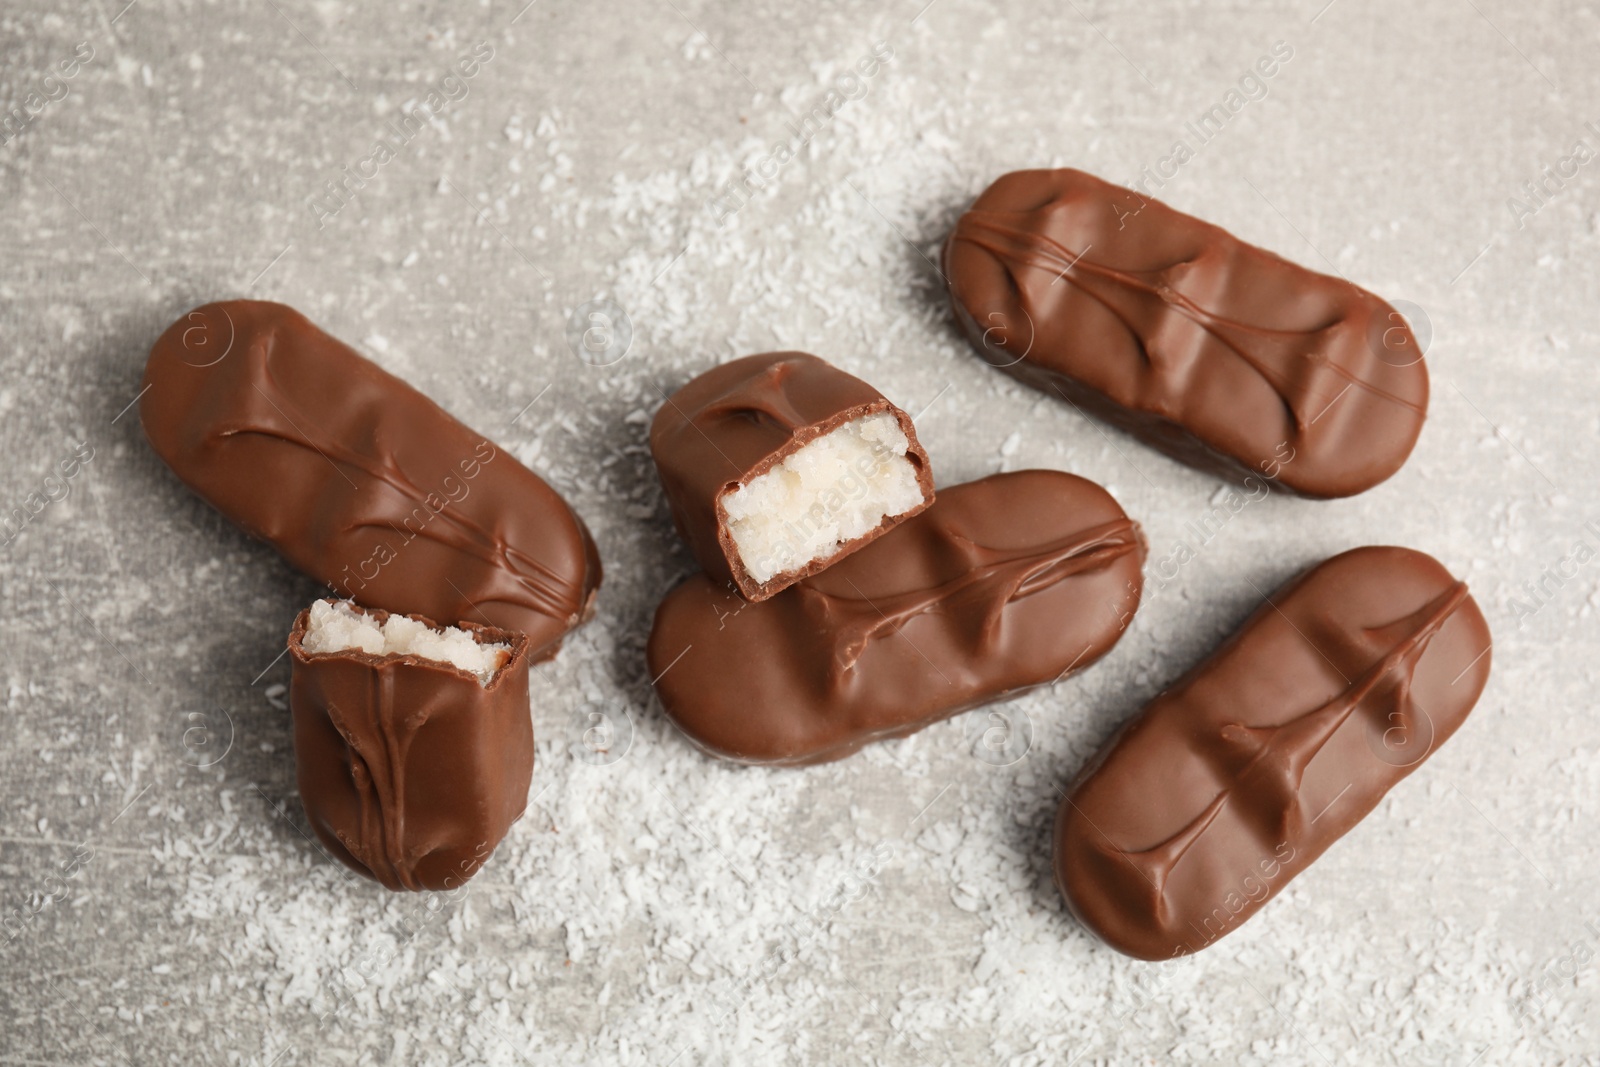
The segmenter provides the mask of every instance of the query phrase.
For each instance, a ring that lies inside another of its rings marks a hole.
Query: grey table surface
[[[412,3],[9,0],[0,11],[0,509],[30,518],[0,551],[0,1063],[208,1063],[1551,1064],[1600,1062],[1599,725],[1593,712],[1600,543],[1596,279],[1600,13],[1593,3],[1478,0],[1167,3],[950,0],[800,5],[669,0]],[[469,891],[454,899],[388,895],[330,862],[308,838],[295,787],[281,648],[290,619],[318,590],[187,492],[145,445],[132,404],[153,338],[193,304],[243,295],[289,302],[486,433],[565,492],[593,528],[609,571],[596,616],[533,681],[538,763],[529,811]],[[1148,531],[1154,562],[1189,544],[1195,556],[1152,592],[1120,646],[1080,677],[822,768],[780,772],[722,766],[691,749],[652,702],[641,650],[656,600],[691,567],[672,532],[644,440],[660,392],[733,355],[788,346],[816,351],[870,380],[914,413],[942,485],[1029,465],[1067,469],[1105,483]],[[1131,183],[1320,271],[1337,271],[1405,305],[1431,337],[1432,409],[1418,449],[1397,477],[1361,497],[1324,504],[1267,495],[1205,538],[1195,531],[1221,486],[985,368],[955,334],[930,257],[965,203],[1002,171],[1068,164]],[[1424,548],[1468,580],[1495,629],[1494,676],[1469,724],[1328,855],[1238,933],[1184,964],[1153,969],[1101,947],[1066,914],[1049,878],[1049,831],[1061,786],[1112,731],[1305,564],[1375,541]],[[591,300],[626,314],[628,352],[601,367],[567,339]],[[1024,757],[1000,767],[973,738],[1007,726],[1032,738]],[[747,203],[727,192],[746,166],[766,175]],[[797,115],[827,114],[790,159]],[[1208,137],[1190,125],[1221,105]]]

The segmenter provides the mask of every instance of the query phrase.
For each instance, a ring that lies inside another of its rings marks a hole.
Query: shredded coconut
[[[1005,169],[1070,163],[1115,178],[1157,150],[1191,82],[1174,67],[1152,93],[1097,31],[1145,65],[1164,54],[1136,6],[1082,5],[1091,20],[1007,22],[992,11],[937,5],[907,31],[920,2],[880,24],[898,54],[751,202],[720,226],[706,204],[869,49],[875,34],[858,14],[818,11],[819,33],[796,41],[833,58],[755,100],[717,52],[694,46],[684,92],[742,94],[740,113],[706,111],[689,131],[642,129],[619,161],[608,155],[617,117],[603,97],[574,93],[505,121],[545,83],[508,79],[449,111],[460,154],[422,153],[394,166],[417,185],[449,170],[474,206],[450,192],[408,203],[398,180],[365,233],[418,266],[356,291],[387,334],[451,336],[480,363],[375,351],[471,425],[483,427],[570,498],[606,551],[601,611],[531,676],[538,756],[527,814],[461,894],[387,894],[321,853],[295,796],[291,730],[266,687],[288,680],[280,663],[234,708],[240,742],[223,762],[198,771],[126,707],[143,686],[111,653],[83,658],[105,677],[7,663],[10,907],[70,848],[26,848],[25,832],[108,845],[13,942],[5,1050],[19,1059],[460,1064],[1075,1064],[1549,1064],[1590,1062],[1600,1043],[1600,953],[1589,933],[1593,827],[1600,818],[1600,758],[1587,710],[1597,566],[1589,564],[1521,627],[1509,608],[1582,530],[1584,500],[1546,506],[1530,461],[1566,485],[1593,485],[1591,456],[1560,446],[1593,420],[1512,402],[1525,384],[1588,372],[1526,362],[1527,326],[1491,299],[1457,301],[1459,350],[1437,364],[1498,426],[1444,388],[1404,481],[1347,502],[1306,506],[1270,494],[1204,545],[1184,532],[1217,487],[984,366],[950,324],[937,246],[969,199]],[[806,771],[731,767],[706,758],[677,735],[651,697],[642,646],[657,601],[693,565],[673,534],[645,437],[663,393],[720,360],[787,347],[812,350],[871,382],[912,413],[941,484],[981,477],[993,463],[1066,468],[1109,486],[1158,546],[1193,540],[1198,557],[1148,598],[1119,647],[1084,674],[997,707],[1032,718],[1034,748],[1000,768],[971,757],[970,715]],[[1376,538],[1426,547],[1464,577],[1496,624],[1495,680],[1460,734],[1248,924],[1189,962],[1150,966],[1100,946],[1068,915],[1050,878],[1051,831],[1060,789],[1118,724],[1238,625],[1276,583],[1316,556]],[[1208,215],[1319,267],[1240,175],[1297,222],[1327,189],[1290,201],[1296,173],[1344,156],[1293,135],[1295,101],[1268,102],[1161,196]],[[98,627],[137,660],[208,678],[242,646],[266,650],[242,681],[266,666],[283,635],[277,620],[198,636],[164,574],[112,557],[120,596],[82,596]],[[632,354],[609,367],[586,366],[559,341],[571,307],[599,294],[623,306],[635,328]],[[489,332],[523,328],[515,311],[485,323],[466,294],[435,289],[438,270],[491,285],[498,270],[532,283],[533,344],[489,343]],[[329,267],[300,244],[260,285],[311,311]],[[1380,281],[1460,268],[1419,251],[1416,231],[1362,251]],[[540,283],[527,258],[559,245],[579,250],[593,281]],[[32,582],[42,605],[79,590],[45,559]],[[197,604],[242,573],[229,556],[186,590]],[[537,56],[538,6],[515,26],[507,54]],[[190,642],[148,661],[135,643],[155,625]],[[735,63],[773,54],[701,21]],[[663,6],[654,33],[671,26],[662,61],[676,61],[688,30]],[[244,120],[214,135],[242,154],[265,127]],[[1460,281],[1469,289],[1515,261],[1499,250]],[[329,286],[318,321],[356,321]],[[1516,352],[1518,373],[1496,385],[1500,352]],[[1263,160],[1288,136],[1277,184]],[[27,754],[55,750],[61,759],[40,774]],[[988,30],[941,45],[975,18]],[[1401,55],[1376,39],[1372,63]]]
[[[729,520],[729,530],[746,569],[758,583],[799,569],[817,559],[832,556],[845,543],[877,529],[886,516],[898,516],[918,506],[924,499],[915,468],[906,456],[910,444],[894,414],[878,413],[843,425],[799,449],[771,469],[723,496],[722,503]]]
[[[480,643],[471,632],[454,626],[435,629],[403,615],[389,614],[380,627],[372,616],[345,601],[319,600],[313,603],[301,646],[306,652],[323,653],[356,650],[378,656],[397,656],[410,655],[450,665],[474,674],[483,685],[488,685],[511,655],[510,645],[500,643]]]

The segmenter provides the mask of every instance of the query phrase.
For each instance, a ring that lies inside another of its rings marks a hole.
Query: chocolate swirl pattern
[[[458,888],[479,869],[524,810],[534,762],[533,735],[528,706],[529,641],[521,634],[460,623],[483,641],[510,644],[513,654],[486,687],[472,673],[412,656],[377,656],[355,651],[309,654],[302,645],[310,613],[302,611],[288,640],[292,663],[291,699],[299,792],[314,833],[337,859],[392,890],[450,890]],[[379,625],[388,613],[371,611]]]
[[[1076,170],[1018,172],[1001,177],[959,220],[943,253],[955,313],[976,348],[997,367],[1133,434],[1183,462],[1230,477],[1266,473],[1305,496],[1332,497],[1362,492],[1393,474],[1409,455],[1425,418],[1429,383],[1416,340],[1393,307],[1350,283],[1306,270],[1243,242],[1213,226]]]
[[[1005,607],[1016,599],[1041,592],[1074,575],[1107,566],[1112,560],[1137,551],[1138,525],[1126,518],[1058,539],[1036,550],[997,550],[976,542],[932,518],[926,535],[940,544],[938,554],[954,561],[960,569],[956,576],[935,586],[874,599],[861,595],[833,595],[812,584],[801,586],[801,600],[820,628],[835,637],[835,650],[829,665],[834,692],[870,642],[898,634],[910,620],[929,611],[947,616],[951,625],[962,627],[972,655],[983,656],[995,651]]]
[[[669,592],[658,610],[647,651],[663,707],[691,739],[714,755],[746,763],[803,764],[842,758],[874,740],[906,735],[951,715],[1085,668],[1116,644],[1138,604],[1145,547],[1138,528],[1103,489],[1081,478],[1053,471],[1022,471],[943,489],[932,507],[850,556],[762,603],[746,603],[702,573]]]
[[[282,305],[237,300],[198,308],[170,327],[152,349],[140,412],[150,443],[180,478],[227,517],[277,548],[290,562],[344,596],[388,610],[494,625],[530,634],[535,660],[553,655],[565,633],[589,615],[601,574],[597,551],[582,521],[550,486],[417,392]]]
[[[1062,805],[1056,833],[1056,874],[1074,914],[1113,947],[1140,958],[1161,959],[1198,951],[1243,922],[1375,806],[1384,794],[1460,726],[1487,681],[1490,634],[1466,587],[1429,556],[1402,548],[1369,547],[1330,558],[1276,595],[1232,639],[1129,723],[1091,763]],[[1284,704],[1299,693],[1327,694],[1303,711]]]

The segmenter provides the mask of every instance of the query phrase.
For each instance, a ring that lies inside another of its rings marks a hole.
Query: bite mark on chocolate
[[[998,475],[943,490],[934,505],[846,558],[765,600],[747,603],[707,574],[692,576],[662,599],[646,651],[657,691],[668,714],[694,743],[717,757],[745,763],[796,765],[839,759],[876,740],[904,736],[961,711],[1057,682],[1094,662],[1118,641],[1138,604],[1145,547],[1139,528],[1101,487],[1063,472],[1035,470]]]
[[[763,600],[855,552],[929,506],[934,497],[932,474],[910,417],[869,384],[810,354],[780,352],[746,357],[712,368],[667,397],[651,425],[650,444],[676,525],[703,570],[753,602]]]
[[[462,622],[452,628],[420,616],[401,617],[379,610],[320,601],[300,614],[287,642],[293,668],[290,693],[298,787],[310,825],[332,856],[392,890],[453,890],[461,887],[483,864],[525,809],[535,754],[528,693],[530,643],[526,635]]]

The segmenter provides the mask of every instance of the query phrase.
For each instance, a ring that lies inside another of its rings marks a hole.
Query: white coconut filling
[[[760,584],[835,554],[842,545],[875,530],[886,516],[898,516],[919,506],[924,498],[915,467],[906,457],[909,443],[894,414],[883,412],[853,420],[803,446],[774,467],[721,497],[727,526],[745,570]]]
[[[302,649],[313,654],[355,650],[379,656],[410,655],[453,666],[473,674],[486,686],[511,656],[511,647],[501,643],[480,643],[471,632],[452,626],[435,629],[402,615],[390,614],[380,627],[372,616],[356,610],[346,601],[318,600],[311,606],[308,624],[301,641]]]

